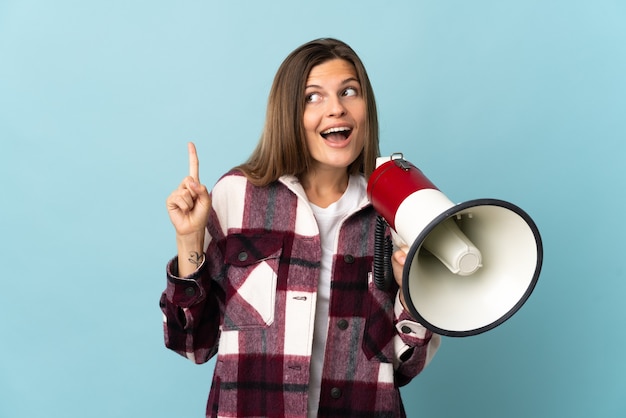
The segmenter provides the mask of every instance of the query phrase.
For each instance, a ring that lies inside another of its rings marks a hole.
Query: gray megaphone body
[[[537,227],[528,214],[518,207],[508,202],[495,199],[479,199],[454,204],[425,177],[420,170],[406,160],[400,153],[378,159],[377,165],[368,182],[367,192],[370,202],[395,233],[395,239],[410,246],[402,276],[402,290],[407,307],[412,315],[427,328],[440,335],[456,337],[476,335],[500,325],[518,311],[529,297],[536,285],[541,268],[543,255],[542,243]]]

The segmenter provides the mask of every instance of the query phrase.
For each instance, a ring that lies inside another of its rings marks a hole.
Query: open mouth
[[[336,128],[331,128],[325,131],[321,132],[321,136],[326,140],[335,142],[342,141],[346,140],[350,135],[352,131],[352,129],[348,127],[334,127]]]

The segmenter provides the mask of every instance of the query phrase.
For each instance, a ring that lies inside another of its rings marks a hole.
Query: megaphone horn
[[[403,272],[402,289],[406,305],[413,317],[429,329],[441,335],[459,337],[479,334],[502,324],[520,309],[535,288],[542,265],[543,252],[540,234],[534,222],[526,212],[509,202],[495,199],[478,199],[454,204],[415,166],[404,159],[400,152],[377,161],[377,167],[370,177],[367,188],[367,195],[374,208],[395,232],[396,238],[410,246]],[[381,271],[388,270],[388,263],[380,261],[380,247],[386,247],[378,242],[373,272],[378,286],[384,288],[390,278],[381,278]],[[377,236],[381,228],[377,226]]]

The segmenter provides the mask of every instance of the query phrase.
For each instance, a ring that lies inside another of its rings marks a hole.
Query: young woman
[[[377,215],[366,197],[366,180],[373,170],[379,152],[376,107],[373,93],[365,68],[351,47],[335,39],[317,39],[294,50],[281,65],[271,88],[264,131],[256,149],[247,162],[223,176],[209,193],[200,182],[196,146],[189,144],[190,174],[167,199],[167,207],[176,232],[178,255],[167,265],[167,286],[161,298],[166,346],[199,364],[218,354],[206,412],[206,417],[405,417],[398,387],[406,384],[426,366],[438,348],[440,338],[413,320],[401,301],[399,285],[405,254],[401,249],[394,254],[393,264],[396,281],[390,290],[378,290],[372,279],[374,236]]]

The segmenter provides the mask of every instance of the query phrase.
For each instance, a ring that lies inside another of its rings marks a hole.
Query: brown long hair
[[[359,57],[350,46],[338,40],[330,38],[321,38],[307,43],[294,50],[283,62],[276,73],[269,95],[264,129],[256,148],[246,162],[238,167],[254,185],[264,186],[276,180],[281,176],[287,174],[298,176],[306,172],[310,168],[311,157],[306,144],[303,121],[305,101],[305,85],[312,68],[325,62],[337,58],[345,60],[354,66],[366,105],[365,145],[360,155],[348,168],[348,174],[362,173],[367,177],[374,171],[376,158],[379,154],[379,136],[377,112],[373,90],[365,68]]]

